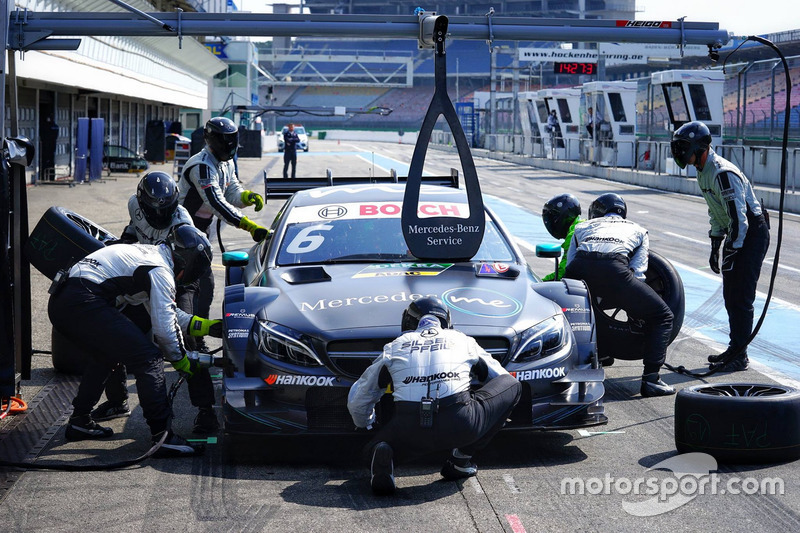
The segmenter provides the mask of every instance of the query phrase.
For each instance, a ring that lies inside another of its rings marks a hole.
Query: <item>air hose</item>
[[[724,64],[743,44],[749,40],[758,42],[772,48],[780,58],[784,71],[786,86],[786,99],[785,103],[780,178],[780,188],[777,239],[769,285],[764,307],[756,324],[746,343],[737,349],[726,354],[722,361],[712,364],[708,371],[700,373],[691,372],[683,366],[674,367],[666,363],[662,365],[669,370],[696,378],[704,378],[712,375],[722,370],[725,365],[742,354],[757,335],[765,319],[773,293],[774,285],[778,270],[783,231],[784,208],[788,154],[789,121],[791,108],[791,84],[788,64],[783,54],[778,47],[768,40],[758,36],[748,36],[741,44],[726,57]],[[766,210],[762,204],[762,209]]]

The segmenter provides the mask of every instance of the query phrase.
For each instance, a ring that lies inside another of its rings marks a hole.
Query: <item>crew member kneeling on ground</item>
[[[73,402],[74,411],[67,424],[66,435],[67,440],[101,439],[113,436],[113,429],[99,425],[91,418],[90,411],[100,398],[108,375],[117,364],[122,363],[135,375],[140,404],[155,443],[167,431],[166,440],[156,454],[163,456],[187,456],[202,452],[202,448],[195,448],[171,430],[172,411],[168,399],[162,358],[166,358],[176,370],[190,378],[197,366],[187,356],[181,331],[188,328],[190,315],[177,312],[175,301],[175,283],[192,283],[210,268],[211,260],[210,244],[204,234],[192,226],[183,225],[172,228],[166,243],[157,246],[134,244],[109,246],[93,252],[73,266],[64,282],[53,287],[48,309],[49,316],[54,328],[89,355],[90,359]],[[117,307],[118,300],[137,300],[149,307],[153,334],[158,346]]]
[[[193,225],[191,217],[186,209],[178,204],[178,193],[177,186],[171,176],[165,172],[155,171],[145,175],[138,184],[136,193],[129,198],[128,207],[131,221],[124,230],[119,242],[126,244],[138,243],[156,245],[165,242],[173,227],[185,224]],[[210,434],[218,430],[219,426],[213,407],[215,400],[214,388],[208,369],[199,368],[187,385],[191,404],[199,409],[194,422],[193,433]],[[92,419],[99,422],[129,415],[126,367],[121,364],[116,366],[106,382],[105,391],[107,400],[92,411]],[[204,335],[221,336],[221,321],[192,316],[188,327],[190,336],[184,339],[189,349],[204,352],[209,352],[204,342],[195,342]],[[192,311],[192,305],[188,301],[194,293],[185,291],[185,287],[179,284],[176,302],[188,312]],[[129,306],[122,312],[131,319],[133,313],[143,314],[142,310]],[[180,305],[183,297],[184,305]]]
[[[618,308],[644,322],[644,369],[640,391],[643,397],[673,395],[675,390],[660,379],[659,371],[666,358],[666,353],[673,322],[673,314],[667,305],[644,280],[648,265],[649,238],[646,230],[634,222],[626,220],[627,205],[619,195],[609,193],[600,196],[590,205],[588,213],[589,221],[576,225],[569,250],[565,277],[585,280],[593,297],[604,308]]]
[[[384,347],[384,351],[351,388],[347,406],[357,427],[370,429],[375,420],[375,405],[390,385],[393,391],[395,411],[392,418],[367,445],[370,461],[372,491],[378,494],[389,494],[395,490],[393,463],[429,453],[451,449],[451,455],[442,468],[441,475],[449,481],[474,476],[478,469],[471,461],[472,455],[486,446],[503,425],[520,398],[521,384],[470,337],[450,328],[450,313],[442,301],[435,297],[425,297],[413,302],[403,314],[402,328],[406,333]],[[469,390],[473,376],[485,384],[477,390]]]

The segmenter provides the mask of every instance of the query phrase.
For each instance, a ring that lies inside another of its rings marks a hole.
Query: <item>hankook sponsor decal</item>
[[[454,263],[386,263],[380,264],[370,265],[354,275],[353,278],[385,277],[392,276],[435,276],[440,274],[452,266]]]
[[[263,379],[269,385],[291,385],[314,386],[333,386],[335,378],[334,376],[318,376],[296,375],[288,375],[272,374]]]
[[[401,381],[405,384],[420,383],[424,383],[447,380],[456,380],[460,379],[460,373],[451,371],[449,372],[444,372],[423,376],[408,376]]]
[[[545,379],[560,378],[566,376],[566,371],[565,367],[557,367],[553,368],[550,368],[511,372],[509,373],[519,381],[527,381],[539,379]]]
[[[450,307],[461,312],[475,316],[494,318],[503,318],[516,315],[521,311],[522,305],[518,300],[506,294],[493,290],[478,288],[456,288],[447,291],[441,296],[445,303]]]

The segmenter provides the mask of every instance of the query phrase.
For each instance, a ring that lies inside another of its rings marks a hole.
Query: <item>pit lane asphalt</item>
[[[666,531],[704,530],[727,531],[797,531],[800,527],[800,485],[797,464],[720,466],[716,474],[725,482],[738,478],[782,478],[784,495],[702,494],[673,511],[650,517],[632,516],[621,504],[645,501],[646,497],[622,493],[611,486],[608,494],[562,495],[564,479],[675,479],[671,472],[646,470],[676,454],[673,438],[673,398],[642,399],[637,395],[642,363],[619,361],[606,372],[608,426],[587,432],[503,433],[477,459],[480,475],[464,482],[445,482],[439,477],[440,457],[397,467],[398,492],[393,498],[376,498],[369,492],[367,472],[359,461],[360,439],[266,440],[232,450],[221,434],[203,457],[178,460],[151,460],[136,469],[113,472],[71,473],[29,471],[21,475],[0,471],[0,477],[19,478],[0,494],[0,525],[3,531],[368,531]],[[576,194],[585,208],[600,192],[620,192],[628,202],[630,218],[649,228],[652,247],[713,288],[714,277],[707,275],[707,215],[703,199],[490,160],[476,159],[481,185],[490,205],[525,243],[521,248],[538,273],[551,271],[553,261],[536,259],[527,247],[548,237],[535,228],[544,200],[565,190]],[[102,182],[72,187],[46,185],[28,188],[31,229],[50,205],[66,206],[118,234],[127,222],[126,199],[134,192],[138,177],[120,174]],[[132,458],[147,450],[148,432],[134,393],[131,418],[110,421],[116,433],[111,441],[67,443],[61,429],[30,445],[43,444],[38,461],[109,462]],[[411,160],[411,145],[315,141],[311,152],[298,154],[298,176],[324,176],[324,168],[332,168],[337,176],[387,172],[372,166],[372,152],[399,170]],[[714,289],[702,309],[687,310],[686,326],[669,351],[669,362],[700,370],[707,354],[720,348],[703,328],[727,330],[709,308],[719,309],[721,295]],[[800,262],[798,217],[787,219],[776,295],[792,310],[800,304],[798,273]],[[33,378],[23,383],[24,399],[35,400],[74,384],[74,379],[53,372],[47,355],[35,355]],[[46,312],[48,279],[34,270],[32,296],[33,348],[50,350],[50,327]],[[240,172],[247,187],[262,192],[261,171],[266,168],[270,176],[280,175],[281,154],[264,154],[263,159],[240,159]],[[444,175],[459,164],[454,154],[430,150],[425,172]],[[184,386],[175,403],[177,431],[189,437],[193,415]],[[712,376],[709,382],[772,382],[772,378],[751,369],[744,373]],[[36,428],[10,418],[0,422],[0,452],[11,430],[36,435]],[[249,234],[227,227],[222,233],[227,250],[250,247]],[[772,335],[758,340],[796,366],[792,351],[800,342],[773,343]],[[267,226],[283,202],[277,201],[249,217]],[[217,284],[214,307],[219,315],[223,282],[219,253],[215,253],[214,268]],[[665,380],[679,388],[698,381],[665,372]],[[768,256],[773,257],[777,224],[773,216],[772,245]],[[769,271],[765,268],[758,289],[765,291]],[[763,369],[785,384],[794,381]],[[172,172],[171,164],[152,167]],[[798,329],[781,323],[777,329]]]

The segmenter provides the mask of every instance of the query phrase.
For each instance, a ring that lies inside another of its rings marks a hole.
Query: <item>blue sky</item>
[[[685,15],[687,21],[706,22],[718,22],[721,29],[727,30],[737,36],[770,33],[800,28],[800,0],[724,0],[637,0],[636,20],[675,20]],[[299,0],[272,1],[268,0],[234,0],[241,10],[256,12],[271,12],[273,3],[300,4]],[[420,6],[425,7],[425,2],[421,2]]]

